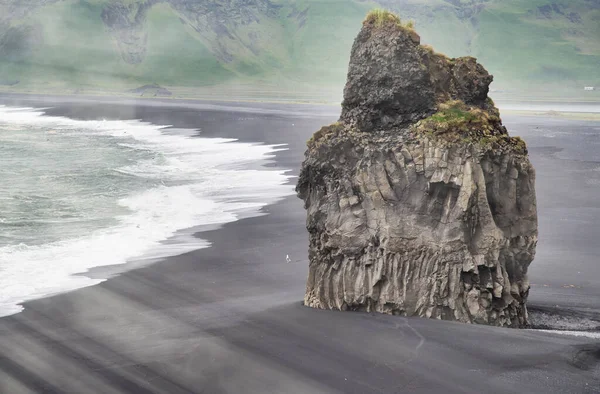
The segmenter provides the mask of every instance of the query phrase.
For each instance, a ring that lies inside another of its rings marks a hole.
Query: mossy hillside
[[[502,125],[499,113],[490,100],[491,108],[487,110],[467,105],[461,101],[449,101],[440,105],[438,112],[419,122],[414,127],[414,131],[418,134],[425,135],[433,139],[441,139],[450,143],[466,142],[476,144],[485,150],[510,148],[519,153],[526,154],[527,150],[525,142],[519,137],[510,137]]]
[[[452,58],[468,52],[475,55],[495,77],[495,90],[512,90],[522,95],[564,98],[566,88],[572,96],[596,100],[597,94],[583,92],[582,87],[595,84],[600,56],[599,31],[600,10],[594,8],[589,0],[560,1],[561,13],[543,16],[536,10],[557,0],[537,0],[533,3],[520,0],[459,1],[425,0],[410,0],[416,7],[407,7],[405,1],[321,0],[256,0],[255,3],[273,4],[263,9],[239,6],[240,1],[188,2],[192,7],[179,7],[181,0],[166,0],[154,3],[140,27],[148,36],[147,55],[140,65],[127,64],[101,18],[103,9],[110,4],[124,4],[130,8],[129,18],[148,0],[65,0],[56,2],[44,0],[5,0],[0,2],[0,83],[20,81],[13,89],[73,89],[122,90],[156,82],[178,91],[193,92],[193,87],[233,83],[276,95],[294,95],[301,85],[306,92],[339,92],[344,85],[351,46],[369,10],[376,6],[392,10],[370,18],[386,21],[393,12],[401,12],[403,22],[410,18],[416,20],[422,42],[429,43]],[[241,23],[237,14],[226,9],[256,12],[256,20],[249,24]],[[223,16],[216,32],[210,22],[212,14]],[[568,15],[580,15],[581,21],[571,21]],[[335,93],[328,94],[328,98],[339,98]]]

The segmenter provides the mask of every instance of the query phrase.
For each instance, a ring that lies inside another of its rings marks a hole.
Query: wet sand
[[[213,246],[120,274],[97,286],[27,303],[23,313],[0,319],[0,393],[435,393],[439,392],[460,393],[571,393],[600,392],[600,345],[597,338],[569,336],[536,331],[503,329],[423,319],[312,310],[301,305],[307,271],[307,235],[304,226],[305,216],[301,201],[293,196],[264,209],[265,216],[248,218],[197,234]],[[507,116],[504,120],[513,135],[522,135],[529,144],[532,161],[536,167],[540,233],[539,251],[529,273],[532,284],[530,303],[534,319],[546,313],[551,324],[574,324],[578,330],[600,321],[600,133],[599,123]],[[336,120],[336,107],[264,105],[194,104],[184,106],[84,104],[72,105],[63,102],[48,113],[86,119],[137,119],[180,127],[200,128],[202,136],[236,137],[244,141],[289,144],[289,150],[279,152],[272,165],[297,173],[308,137],[322,125]]]

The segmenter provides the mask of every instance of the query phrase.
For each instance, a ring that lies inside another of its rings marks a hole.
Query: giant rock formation
[[[420,44],[420,37],[410,26],[402,25],[394,14],[369,14],[353,45],[340,121],[316,132],[309,142],[296,191],[305,204],[309,237],[309,273],[304,301],[307,306],[324,309],[351,310],[424,317],[521,328],[527,325],[528,267],[534,258],[537,239],[537,218],[534,169],[529,160],[525,143],[520,138],[509,136],[488,93],[493,77],[472,57],[450,59]]]

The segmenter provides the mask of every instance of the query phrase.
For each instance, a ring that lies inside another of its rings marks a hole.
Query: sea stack
[[[527,327],[528,267],[534,258],[538,232],[534,171],[523,139],[509,136],[488,93],[493,77],[472,57],[451,59],[420,44],[420,38],[411,25],[402,24],[398,17],[385,11],[374,11],[368,15],[353,45],[340,121],[317,131],[309,141],[297,187],[297,194],[305,203],[309,236],[309,273],[304,303],[313,308],[375,312],[513,327]]]

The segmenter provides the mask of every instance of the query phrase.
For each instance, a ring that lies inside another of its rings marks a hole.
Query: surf
[[[78,275],[96,267],[122,265],[132,261],[150,261],[210,246],[207,242],[194,236],[198,226],[222,224],[259,214],[261,208],[293,193],[286,170],[264,167],[285,146],[244,143],[228,138],[202,138],[200,130],[185,130],[133,120],[81,120],[46,115],[43,109],[0,107],[0,138],[4,151],[0,172],[14,177],[0,197],[0,228],[6,236],[0,240],[0,316],[21,312],[23,302],[97,284],[105,280]],[[9,230],[16,222],[22,227],[19,231]]]

